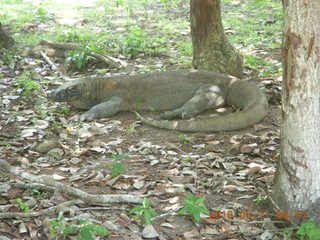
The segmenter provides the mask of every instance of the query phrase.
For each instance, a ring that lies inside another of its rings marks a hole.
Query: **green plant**
[[[179,134],[178,137],[179,138],[184,141],[182,142],[185,144],[192,142],[192,138],[187,136],[188,135],[183,134]]]
[[[133,107],[134,109],[134,111],[139,112],[141,112],[142,108],[142,103],[144,102],[143,98],[137,97],[135,101],[135,103]]]
[[[3,61],[4,65],[8,65],[11,69],[12,68],[14,67],[17,60],[16,58],[15,51],[13,49],[7,48],[9,49],[3,48],[2,49],[0,44],[0,59]]]
[[[203,214],[209,215],[209,211],[206,207],[202,206],[199,205],[202,205],[204,203],[205,199],[204,197],[200,198],[196,198],[193,194],[189,194],[187,198],[183,202],[185,203],[185,207],[179,210],[178,214],[183,214],[188,213],[192,216],[194,221],[198,221],[197,222],[201,220],[200,213],[205,213]]]
[[[111,177],[114,178],[119,175],[125,173],[125,168],[127,167],[118,162],[114,162],[112,166]]]
[[[298,235],[299,235],[301,240],[319,240],[320,238],[320,227],[315,224],[313,219],[311,219],[306,222],[303,222],[296,233]]]
[[[143,204],[139,206],[137,206],[130,211],[131,214],[137,214],[133,217],[143,220],[147,225],[152,223],[151,222],[152,218],[156,217],[157,215],[156,211],[151,207],[148,199],[144,197]]]
[[[37,114],[41,116],[39,117],[43,119],[47,116],[47,112],[45,107],[41,104],[36,107],[37,113]]]
[[[78,50],[76,50],[69,52],[69,56],[66,61],[69,63],[73,63],[76,65],[77,69],[81,70],[82,69],[88,64],[89,60],[93,59],[93,57],[89,56],[90,50],[91,49],[87,46],[84,46],[82,49]]]
[[[287,240],[292,239],[291,237],[293,233],[293,229],[291,228],[286,228],[280,232],[279,235],[281,236],[276,236],[275,240],[276,238],[276,240],[289,239]]]
[[[27,213],[31,211],[30,210],[27,204],[23,202],[23,200],[21,198],[17,198],[16,201],[18,203],[21,210]]]
[[[55,121],[50,124],[55,128],[58,129],[62,128],[62,127],[61,123],[55,122]]]
[[[146,39],[147,35],[145,31],[142,29],[136,26],[128,29],[127,32],[128,34],[123,44],[123,48],[122,48],[124,52],[133,56],[138,54],[146,45]]]
[[[190,158],[192,157],[188,156],[184,158],[184,160],[189,162],[193,160]]]
[[[17,79],[18,85],[17,87],[21,89],[22,89],[22,95],[24,95],[30,97],[32,92],[34,92],[40,90],[40,84],[32,79],[30,75],[32,74],[32,73],[28,71],[24,71]]]
[[[38,8],[36,11],[37,16],[43,21],[46,20],[47,11],[46,10],[42,8]]]
[[[264,197],[259,197],[254,200],[259,204],[260,204],[266,201],[267,199]]]
[[[115,4],[117,8],[123,6],[124,6],[124,0],[115,0]]]
[[[111,159],[113,162],[111,168],[112,168],[111,173],[111,177],[113,178],[121,174],[125,173],[125,170],[126,166],[122,165],[120,161],[119,160],[123,159],[128,156],[128,154],[118,155],[112,154]]]
[[[61,213],[60,211],[57,220],[49,220],[50,225],[51,223],[50,234],[52,238],[57,237],[56,239],[60,238],[58,237],[66,237],[71,233],[76,232],[74,231],[78,232],[77,238],[75,239],[84,240],[91,240],[93,239],[93,235],[104,236],[110,233],[109,232],[108,230],[102,226],[95,224],[90,224],[88,221],[84,220],[79,220],[79,224],[69,224],[64,220],[62,211]]]
[[[45,192],[42,191],[37,189],[28,189],[27,192],[37,200],[39,200],[43,199]]]
[[[55,112],[62,115],[67,114],[69,114],[71,111],[69,107],[65,107],[61,109],[54,109],[54,113]]]
[[[134,123],[132,124],[131,124],[128,130],[128,133],[131,134],[135,133],[137,130],[135,129],[136,125]]]

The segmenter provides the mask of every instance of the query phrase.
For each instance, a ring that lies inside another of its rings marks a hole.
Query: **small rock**
[[[35,149],[37,151],[41,153],[45,153],[50,151],[51,150],[55,148],[58,148],[60,145],[58,141],[52,140],[48,140],[47,142],[47,140],[39,144],[38,145]]]
[[[151,224],[147,225],[143,230],[142,233],[142,237],[147,238],[158,238],[160,236],[153,226]]]
[[[63,157],[64,151],[60,148],[54,148],[52,149],[46,154],[50,157],[52,157],[58,160],[61,160]]]
[[[25,202],[29,208],[34,208],[37,204],[37,202],[35,198],[31,197],[30,197],[28,201]]]
[[[54,206],[54,202],[53,204],[50,200],[44,199],[42,200],[41,201],[41,206],[46,207],[44,208],[48,208]]]

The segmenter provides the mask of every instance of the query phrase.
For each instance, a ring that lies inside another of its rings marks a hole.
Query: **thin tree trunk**
[[[283,56],[283,75],[282,108],[283,122],[281,130],[281,157],[275,179],[274,198],[279,207],[285,211],[289,211],[289,217],[294,221],[298,221],[305,217],[320,220],[320,215],[320,107],[320,7],[319,0],[299,1],[283,0],[285,18],[284,31]],[[302,210],[306,212],[295,212]]]
[[[235,49],[231,43],[226,38],[222,24],[221,17],[221,13],[220,0],[190,0],[190,9],[191,31],[193,47],[193,62],[194,68],[214,71],[228,74],[239,77],[242,77],[243,72],[242,65],[242,57]]]
[[[2,47],[7,48],[12,46],[14,42],[13,40],[6,32],[2,27],[1,22],[0,24],[0,47]]]

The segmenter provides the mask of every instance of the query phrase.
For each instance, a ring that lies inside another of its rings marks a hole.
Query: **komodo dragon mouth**
[[[260,89],[255,84],[230,76],[206,71],[188,70],[181,70],[137,75],[133,76],[123,75],[107,77],[84,78],[69,82],[63,85],[49,95],[49,98],[54,101],[64,101],[73,106],[89,110],[73,119],[84,121],[91,121],[95,119],[109,117],[114,115],[118,112],[132,110],[137,103],[138,98],[141,111],[151,109],[162,111],[167,111],[159,116],[163,119],[184,119],[193,117],[207,110],[227,106],[237,107],[240,110],[225,116],[218,116],[206,119],[200,119],[192,121],[174,121],[152,120],[146,119],[137,113],[137,115],[142,122],[156,127],[187,132],[203,132],[232,131],[248,127],[262,120],[267,114],[268,108],[267,99]]]

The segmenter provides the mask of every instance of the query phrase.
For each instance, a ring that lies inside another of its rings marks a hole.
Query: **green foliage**
[[[0,47],[0,59],[3,61],[4,65],[8,65],[10,68],[14,68],[16,61],[17,61],[15,51],[12,49],[1,48],[1,44]]]
[[[134,124],[131,124],[128,130],[128,133],[132,134],[136,132],[137,131],[135,127],[136,127],[136,124],[132,123]]]
[[[47,112],[44,106],[40,104],[40,105],[36,107],[37,111],[37,114],[41,116],[40,117],[43,119],[47,116]]]
[[[267,199],[264,197],[259,197],[254,200],[259,204],[264,203]]]
[[[185,144],[192,142],[192,138],[187,136],[188,135],[183,134],[179,134],[178,137],[179,138],[184,141],[182,142]]]
[[[138,54],[139,52],[143,50],[146,45],[146,41],[147,35],[145,31],[139,27],[137,26],[136,26],[129,28],[127,31],[127,35],[124,42],[123,43],[122,49],[124,52],[133,56]]]
[[[112,166],[112,170],[111,174],[112,178],[114,178],[119,175],[125,173],[125,168],[127,167],[118,162],[114,162]]]
[[[70,32],[65,35],[59,35],[56,40],[60,41],[78,43],[81,45],[81,49],[75,50],[69,52],[69,56],[66,61],[75,65],[77,69],[81,70],[86,67],[90,60],[95,59],[89,54],[92,53],[106,54],[106,49],[112,45],[108,39],[108,34],[101,34],[94,38],[92,35],[81,35],[75,32]]]
[[[18,84],[18,88],[22,89],[22,95],[24,95],[30,97],[32,93],[32,92],[36,92],[36,91],[40,90],[40,84],[32,79],[31,77],[32,73],[28,71],[24,71],[17,79]]]
[[[280,74],[279,68],[280,70],[281,66],[282,65],[277,65],[279,66],[270,63],[262,59],[255,56],[250,55],[245,57],[245,64],[248,65],[254,69],[261,69],[262,71],[262,76],[267,77],[265,76],[271,75],[275,75]]]
[[[62,127],[61,123],[54,121],[50,124],[55,128],[57,129],[61,129]]]
[[[124,0],[115,0],[115,4],[117,8],[118,7],[124,6]]]
[[[177,42],[177,47],[179,51],[182,54],[180,55],[187,56],[192,56],[193,52],[192,43],[190,42],[179,42],[178,44]]]
[[[37,189],[28,189],[27,192],[37,200],[42,200],[44,196],[45,192],[42,191]]]
[[[137,214],[133,217],[138,218],[145,222],[146,225],[151,224],[151,222],[152,218],[157,217],[157,214],[155,210],[151,207],[148,199],[146,198],[144,198],[142,206],[137,206],[130,211],[131,214]]]
[[[64,220],[62,211],[60,212],[58,216],[57,220],[49,220],[50,225],[51,223],[50,234],[52,238],[56,237],[57,240],[59,236],[60,237],[66,237],[72,233],[77,232],[77,238],[75,239],[84,240],[92,240],[94,235],[103,236],[110,234],[108,230],[102,226],[95,224],[89,224],[88,221],[84,220],[79,220],[79,224],[69,224]]]
[[[202,206],[205,200],[205,198],[204,197],[200,198],[196,198],[193,194],[189,194],[187,199],[184,200],[185,206],[184,208],[180,209],[178,213],[181,214],[189,213],[193,218],[193,220],[198,222],[199,221],[201,220],[200,213],[203,213],[209,215],[209,211],[206,207]]]
[[[122,165],[120,161],[118,161],[125,158],[129,155],[128,154],[124,154],[120,155],[112,154],[111,158],[113,162],[111,168],[111,177],[114,178],[121,174],[125,173],[126,166]]]
[[[52,111],[54,112],[58,115],[61,116],[65,115],[70,114],[71,111],[69,107],[66,107],[62,108],[56,108]]]
[[[135,103],[133,107],[134,109],[134,111],[139,112],[141,112],[142,108],[142,103],[144,102],[143,98],[137,97],[135,101]]]
[[[299,235],[301,240],[320,240],[320,227],[315,224],[314,222],[315,221],[311,219],[306,222],[302,223],[297,232],[295,233],[298,235]]]
[[[67,62],[70,63],[74,63],[76,66],[78,70],[82,70],[88,63],[89,61],[93,59],[93,57],[89,56],[90,50],[91,49],[87,46],[83,46],[83,48],[79,50],[76,50],[69,52],[69,57],[67,58]]]
[[[46,19],[47,11],[46,10],[42,8],[38,8],[36,11],[37,16],[43,21],[47,20]]]
[[[25,212],[28,213],[30,212],[30,210],[27,204],[23,202],[24,201],[20,198],[17,198],[16,201],[19,205],[20,209]]]

